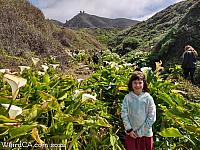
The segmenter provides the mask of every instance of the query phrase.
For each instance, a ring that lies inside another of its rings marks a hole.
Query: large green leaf
[[[60,120],[61,122],[61,120],[67,122],[75,122],[79,124],[85,124],[84,118],[81,116],[74,116],[67,114],[57,114],[55,118],[56,119]]]
[[[113,148],[113,150],[115,150],[115,145],[117,140],[115,136],[111,134],[110,135],[110,142]]]
[[[50,81],[50,77],[46,72],[45,75],[43,77],[43,82],[45,83],[49,83]]]
[[[67,93],[66,92],[63,96],[58,99],[58,100],[62,100],[67,98],[69,94]]]
[[[170,94],[173,100],[180,106],[184,106],[186,102],[184,98],[181,94],[173,93],[171,94]],[[171,90],[174,91],[180,91],[178,90]]]
[[[33,120],[38,117],[39,117],[39,113],[41,112],[41,106],[37,104],[35,106],[34,104],[30,110],[29,109],[29,114],[26,115],[28,115],[26,119],[28,122],[32,121]]]
[[[184,136],[180,133],[178,129],[171,127],[173,128],[167,128],[160,132],[160,135],[164,137],[180,137]]]
[[[98,118],[96,122],[97,124],[98,125],[106,127],[111,127],[111,126],[105,118],[99,117]]]
[[[72,121],[71,123],[70,121],[66,127],[66,135],[67,137],[71,137],[73,133],[74,129]]]
[[[10,119],[2,115],[0,115],[0,122],[9,123],[13,123],[18,121],[11,119]]]
[[[12,98],[11,96],[11,98],[7,97],[9,98],[4,97],[0,97],[0,104],[7,104],[5,103],[9,104],[11,102]]]
[[[169,94],[163,92],[158,94],[160,95],[158,97],[163,100],[163,101],[167,103],[171,106],[175,106],[176,104],[170,96]]]
[[[40,91],[39,93],[40,97],[44,100],[55,100],[56,98],[50,94],[43,91]]]
[[[14,138],[19,137],[23,135],[24,135],[28,134],[26,133],[32,130],[33,128],[37,126],[38,125],[23,125],[20,127],[16,127],[12,129],[10,129],[8,133],[9,133],[10,137],[8,141]]]

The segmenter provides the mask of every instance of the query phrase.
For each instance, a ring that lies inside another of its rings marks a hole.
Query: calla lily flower
[[[1,74],[2,73],[5,73],[5,69],[0,69]]]
[[[122,68],[124,66],[122,65],[118,65],[118,68]]]
[[[17,95],[19,91],[19,88],[25,85],[27,81],[26,79],[13,75],[7,74],[6,73],[3,77],[3,80],[8,82],[12,89],[12,94],[13,100],[16,99]]]
[[[44,75],[46,73],[44,72],[38,71],[38,75]]]
[[[72,58],[73,58],[72,53],[68,51],[66,51],[67,54]]]
[[[80,78],[76,80],[79,82],[80,82],[84,80],[85,79]]]
[[[88,94],[86,94],[86,93],[82,95],[82,101],[87,101],[85,100],[91,99],[96,100],[96,97],[92,95]]]
[[[110,65],[110,67],[113,63],[114,62],[104,61],[106,65]]]
[[[41,59],[37,58],[31,58],[33,62],[34,65],[36,66],[36,65],[39,61]]]
[[[112,68],[116,67],[118,64],[114,62],[111,62],[111,66],[110,64],[111,68]]]
[[[0,69],[0,73],[5,73],[10,72],[10,69]]]
[[[20,69],[20,74],[22,74],[22,72],[26,69],[30,69],[30,67],[28,66],[18,66]]]
[[[47,71],[49,67],[46,65],[42,65],[43,70],[46,72]]]
[[[142,67],[141,70],[144,74],[146,77],[147,77],[149,73],[152,69],[151,67]]]
[[[76,90],[74,91],[75,95],[74,93],[74,98],[76,98],[83,92],[79,90]]]
[[[151,71],[153,69],[150,67],[142,67],[141,70],[143,73],[148,72],[146,71]]]
[[[51,66],[55,69],[61,65],[57,64],[50,64],[50,66]]]
[[[127,63],[123,64],[125,67],[134,66],[134,64],[130,63]]]
[[[9,112],[8,111],[10,119],[14,119],[19,115],[22,113],[22,109],[20,107],[13,105],[11,105]],[[0,104],[7,109],[8,109],[8,108],[10,104]]]

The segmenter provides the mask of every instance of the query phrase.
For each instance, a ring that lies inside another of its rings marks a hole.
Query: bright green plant
[[[123,56],[123,57],[126,61],[126,62],[130,63],[134,63],[136,65],[141,68],[142,67],[148,66],[146,65],[149,64],[148,57],[149,53],[148,52],[144,52],[135,50],[136,51],[132,51]]]
[[[12,105],[16,105],[22,108],[23,112],[14,119],[8,119],[5,108],[0,107],[0,140],[3,142],[28,142],[33,145],[37,143],[40,144],[47,144],[46,149],[50,149],[51,144],[58,144],[65,149],[71,149],[76,150],[80,149],[91,150],[89,149],[106,150],[111,149],[120,150],[124,149],[122,144],[124,133],[123,125],[120,117],[121,105],[123,98],[128,91],[126,85],[132,73],[135,68],[134,64],[126,63],[115,55],[116,54],[103,55],[105,64],[100,65],[95,72],[89,79],[78,82],[73,76],[59,73],[52,67],[48,67],[46,71],[40,71],[35,67],[22,71],[21,77],[25,78],[27,82],[25,86],[20,88],[15,100],[12,100],[12,91],[10,87],[7,83],[2,81],[3,74],[0,80],[0,104],[9,104],[13,101]],[[199,143],[200,105],[197,103],[187,101],[180,93],[184,92],[177,90],[177,84],[166,78],[167,75],[162,73],[163,69],[161,62],[156,65],[157,67],[155,71],[150,69],[145,73],[149,84],[150,90],[157,107],[157,120],[153,127],[154,131],[155,145],[155,149],[191,149],[198,150]],[[135,61],[141,62],[139,56]],[[28,147],[33,149],[33,147]]]
[[[30,69],[23,72],[22,76],[27,79],[27,83],[25,87],[20,90],[20,95],[17,95],[17,98],[14,104],[20,105],[24,112],[14,120],[11,120],[2,114],[0,119],[1,123],[0,129],[1,133],[1,141],[6,142],[11,142],[15,143],[19,142],[28,142],[32,146],[37,143],[49,145],[45,148],[51,149],[52,144],[58,144],[66,149],[89,149],[93,148],[98,149],[109,149],[113,147],[116,149],[121,149],[113,140],[118,137],[112,131],[112,127],[107,120],[110,116],[107,112],[107,106],[97,99],[83,98],[84,93],[96,94],[89,89],[75,96],[75,91],[79,86],[79,85],[72,76],[67,75],[57,74],[53,70],[49,69],[41,74],[40,75],[36,69]],[[10,93],[8,85],[4,84],[1,90],[1,103],[4,101],[11,102],[3,97]],[[29,147],[33,149],[35,147]]]
[[[200,61],[197,61],[196,69],[195,78],[196,81],[199,85],[200,81]]]
[[[157,120],[154,126],[155,137],[156,141],[155,144],[157,149],[198,149],[199,141],[199,134],[200,134],[199,130],[200,128],[199,123],[200,119],[199,110],[200,105],[197,103],[193,103],[185,100],[181,94],[179,94],[183,92],[175,89],[179,85],[175,85],[169,80],[163,80],[161,75],[159,78],[151,72],[150,72],[147,78],[148,78],[151,94],[153,97],[157,106]]]
[[[123,49],[130,48],[134,50],[135,49],[139,46],[139,42],[136,38],[132,37],[128,37],[124,39],[122,43],[123,43]]]

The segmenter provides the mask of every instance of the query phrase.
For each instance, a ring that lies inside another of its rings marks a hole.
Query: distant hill
[[[64,26],[64,22],[63,24],[62,22],[52,19],[47,20],[49,21],[56,25],[63,26]]]
[[[13,67],[19,65],[28,65],[31,63],[30,58],[33,57],[38,57],[42,60],[46,60],[52,56],[56,58],[56,60],[60,62],[62,66],[66,66],[69,63],[70,57],[67,55],[66,50],[81,49],[89,49],[87,48],[96,49],[103,49],[100,43],[96,41],[95,37],[82,32],[74,31],[70,29],[59,27],[47,20],[45,18],[42,12],[37,8],[33,6],[26,0],[0,0],[0,21],[1,19],[0,28],[0,68]]]
[[[64,24],[65,27],[76,28],[126,28],[130,26],[134,25],[139,22],[139,21],[127,19],[123,18],[111,19],[97,16],[88,14],[84,12],[81,11],[81,12],[68,21]]]
[[[169,32],[171,32],[175,26],[179,24],[178,28],[179,28],[186,22],[180,21],[184,18],[188,16],[186,15],[190,12],[190,8],[198,1],[194,0],[186,0],[170,6],[163,10],[157,13],[146,21],[141,22],[130,28],[124,30],[119,34],[111,40],[109,42],[109,46],[111,47],[118,52],[121,52],[121,50],[124,54],[130,51],[126,49],[124,49],[123,44],[126,39],[130,37],[134,38],[140,42],[139,47],[137,47],[137,49],[145,51],[151,51],[155,49],[156,49],[156,51],[157,55],[161,49],[162,45],[165,43],[162,39],[167,39],[169,36]],[[176,51],[180,50],[179,48],[183,47],[185,44],[185,42],[178,43],[178,41],[176,44],[180,45],[178,49],[176,49]],[[181,34],[183,35],[178,35],[184,37],[188,35],[184,34]],[[192,35],[195,32],[191,32]],[[166,54],[162,57],[166,57]],[[169,50],[164,49],[167,51]],[[161,56],[160,54],[160,56],[159,60]],[[198,32],[200,31],[195,31]]]

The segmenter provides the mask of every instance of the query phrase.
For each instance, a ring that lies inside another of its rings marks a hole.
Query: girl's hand
[[[135,139],[136,138],[138,137],[137,133],[133,131],[132,130],[129,134],[128,132],[128,135]]]

